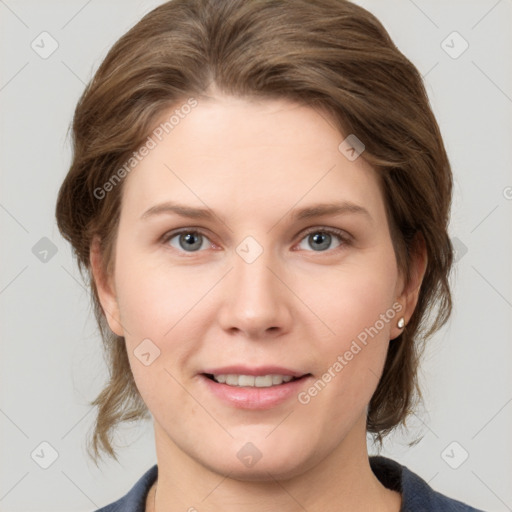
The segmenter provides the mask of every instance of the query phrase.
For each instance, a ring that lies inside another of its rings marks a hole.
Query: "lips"
[[[207,371],[227,371],[248,372],[239,374],[227,374],[233,376],[238,375],[245,375],[245,379],[249,377],[249,372],[256,373],[255,379],[260,378],[264,375],[277,375],[269,372],[287,372],[290,380],[279,384],[262,387],[244,385],[240,382],[234,385],[218,382],[212,378],[212,374],[206,373],[199,374],[199,384],[209,396],[213,397],[231,408],[253,410],[268,410],[297,399],[300,392],[311,383],[312,375],[303,373],[288,369],[272,367],[258,368],[234,367],[212,368]],[[296,377],[289,376],[290,373],[300,376]],[[286,373],[276,374],[284,377]],[[226,374],[214,374],[218,376]]]

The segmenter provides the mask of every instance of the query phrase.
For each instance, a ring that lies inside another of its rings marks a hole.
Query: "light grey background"
[[[127,446],[120,454],[121,466],[113,462],[97,469],[85,454],[85,438],[95,414],[86,404],[98,394],[107,374],[87,294],[71,256],[70,247],[59,237],[54,218],[55,197],[70,162],[70,146],[66,134],[78,96],[114,41],[160,1],[122,0],[0,1],[0,70],[1,140],[0,225],[1,235],[0,308],[1,312],[0,403],[0,511],[90,511],[120,498],[156,460],[152,427],[149,422],[121,432],[118,438]],[[409,434],[398,432],[387,440],[383,454],[402,462],[443,493],[489,511],[512,511],[512,442],[510,434],[512,422],[511,356],[512,352],[512,249],[512,145],[511,0],[448,1],[436,0],[362,0],[358,2],[376,14],[390,32],[399,48],[411,59],[425,77],[429,94],[447,146],[455,177],[451,233],[459,250],[454,283],[455,310],[449,325],[430,342],[421,371],[426,406],[411,418]],[[33,40],[41,52],[51,49],[52,40],[40,33],[47,31],[59,47],[46,59],[31,48]],[[46,470],[40,465],[51,462],[51,449],[59,455]],[[413,448],[406,444],[419,436],[424,436]],[[465,40],[470,47],[459,56]]]

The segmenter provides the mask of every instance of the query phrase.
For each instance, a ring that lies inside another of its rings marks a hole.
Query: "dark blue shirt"
[[[469,506],[461,502],[447,497],[433,490],[424,480],[404,466],[390,459],[379,456],[373,456],[369,458],[372,471],[385,487],[400,492],[402,496],[402,504],[400,512],[485,512]],[[151,486],[156,480],[158,472],[156,463],[137,482],[127,494],[118,500],[94,512],[144,512],[147,495]]]

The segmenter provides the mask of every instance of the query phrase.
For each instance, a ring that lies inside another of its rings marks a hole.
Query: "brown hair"
[[[93,235],[100,238],[104,272],[110,272],[122,198],[122,182],[99,199],[97,193],[147,137],[164,111],[189,97],[201,98],[212,84],[221,92],[241,97],[286,98],[326,112],[342,134],[355,134],[365,145],[363,156],[380,174],[398,267],[409,280],[410,257],[417,248],[417,235],[424,239],[428,261],[416,308],[403,333],[390,344],[383,374],[369,405],[366,429],[379,440],[404,420],[421,395],[417,382],[418,359],[425,340],[447,321],[452,308],[449,278],[453,254],[447,230],[452,190],[452,175],[444,145],[421,78],[415,67],[395,46],[381,23],[368,11],[345,0],[172,0],[152,10],[114,44],[79,100],[73,119],[73,161],[59,192],[56,215],[60,232],[72,245],[81,272],[89,279],[95,314],[102,336],[109,369],[109,382],[92,403],[98,410],[92,441],[87,450],[95,463],[102,450],[117,460],[111,437],[119,423],[150,417],[132,376],[124,340],[109,329],[90,270],[89,257]]]

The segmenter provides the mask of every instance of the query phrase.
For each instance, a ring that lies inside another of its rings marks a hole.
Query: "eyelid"
[[[346,242],[350,241],[352,237],[346,231],[339,228],[330,227],[326,226],[314,226],[310,228],[307,228],[299,234],[302,236],[301,240],[308,235],[312,233],[319,232],[326,232],[330,234],[333,234],[339,237],[342,241]]]
[[[337,228],[318,225],[320,226],[312,226],[301,231],[298,236],[300,236],[299,242],[301,241],[311,233],[320,232],[328,233],[338,237],[341,243],[338,247],[325,251],[317,251],[320,253],[328,253],[333,252],[348,244],[350,244],[352,240],[352,236],[344,230]],[[204,228],[191,226],[189,227],[179,228],[166,232],[160,239],[161,243],[166,244],[174,237],[183,233],[197,233],[207,238],[211,244],[215,245],[210,239]],[[189,253],[185,251],[179,251],[179,252],[192,255],[198,252],[203,252],[201,251],[193,251]],[[318,252],[316,251],[306,251],[309,252]]]

